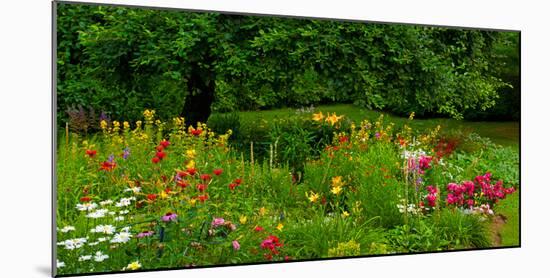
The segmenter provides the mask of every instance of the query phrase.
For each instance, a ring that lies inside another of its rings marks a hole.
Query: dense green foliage
[[[134,120],[138,118],[143,107],[153,108],[162,119],[185,114],[184,104],[189,95],[201,95],[206,93],[204,88],[214,88],[215,98],[211,108],[215,111],[251,110],[334,102],[347,102],[370,108],[383,109],[402,114],[432,115],[437,114],[461,118],[465,112],[480,112],[494,106],[500,91],[506,83],[500,79],[518,75],[513,69],[506,73],[501,68],[503,56],[516,55],[517,34],[486,31],[320,20],[249,16],[66,4],[58,4],[57,32],[58,84],[58,119],[61,124],[67,120],[67,110],[78,105],[104,112],[113,119]],[[197,75],[204,86],[196,86],[193,82]]]

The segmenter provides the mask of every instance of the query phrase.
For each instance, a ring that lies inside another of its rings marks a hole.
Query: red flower
[[[204,192],[206,190],[207,186],[208,185],[202,184],[197,184],[196,188],[197,186],[197,188],[200,192]]]
[[[345,136],[341,136],[339,139],[340,144],[341,143],[344,143],[349,141],[349,137]]]
[[[152,162],[155,163],[155,164],[160,162],[160,158],[156,156],[152,158]]]
[[[171,191],[172,190],[168,187],[166,188],[165,188],[164,192],[166,193],[170,193]]]
[[[208,195],[204,194],[206,195],[199,195],[198,197],[199,201],[204,202],[207,200],[208,200]]]
[[[185,177],[189,175],[190,174],[186,171],[178,171],[177,174],[177,176],[181,178],[181,177]]]
[[[199,136],[202,132],[202,129],[192,129],[191,132],[191,134],[195,136]]]
[[[163,159],[166,157],[166,153],[162,151],[156,153],[156,157],[157,157],[162,160]]]
[[[86,150],[86,155],[87,155],[91,158],[95,157],[95,156],[97,153],[97,151],[95,150]]]
[[[82,202],[87,202],[91,201],[91,197],[87,196],[83,197],[81,197],[80,200]]]
[[[257,232],[259,232],[264,230],[264,228],[260,226],[257,226],[253,229]]]
[[[148,194],[147,197],[148,200],[153,201],[157,198],[157,194]]]
[[[182,188],[185,188],[190,185],[189,184],[187,181],[181,180],[179,181],[178,181],[176,185]]]
[[[237,188],[238,184],[234,183],[230,183],[229,186],[230,190],[234,190],[236,186]]]
[[[161,145],[160,145],[156,147],[156,149],[159,153],[160,152],[164,150],[164,147]]]
[[[187,171],[188,174],[192,176],[196,174],[197,170],[198,169],[192,168],[188,168]]]
[[[242,183],[242,179],[240,178],[238,178],[234,180],[234,184],[235,182],[238,186],[239,185]]]
[[[160,145],[165,148],[167,148],[170,144],[170,142],[166,140],[164,140],[160,142]]]
[[[267,254],[264,254],[265,259],[268,260],[272,260],[273,256],[269,253],[265,253]]]
[[[105,161],[101,163],[101,170],[109,171],[113,170],[116,166],[116,163],[114,162]]]
[[[285,256],[284,259],[285,261],[289,261],[293,259],[289,256]]]
[[[210,180],[211,179],[211,175],[207,174],[203,174],[200,176],[201,180],[206,181]]]
[[[405,146],[407,142],[406,141],[403,137],[402,139],[399,135],[398,140],[398,141],[401,146]]]
[[[218,176],[222,174],[223,173],[223,169],[214,169],[213,172],[214,175]]]

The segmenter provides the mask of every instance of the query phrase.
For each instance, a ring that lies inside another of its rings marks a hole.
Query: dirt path
[[[504,225],[506,224],[507,220],[505,216],[501,214],[496,214],[493,218],[490,227],[491,227],[490,231],[491,239],[492,246],[497,247],[502,245],[502,238],[501,233],[500,233]]]

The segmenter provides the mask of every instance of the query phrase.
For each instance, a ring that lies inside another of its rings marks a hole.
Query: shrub
[[[434,223],[434,230],[437,237],[449,243],[451,249],[472,248],[485,248],[491,245],[490,237],[487,231],[490,220],[483,216],[466,214],[460,211],[449,209],[443,209],[437,214],[432,216],[429,220]]]
[[[291,119],[277,120],[273,122],[270,134],[271,142],[274,142],[277,147],[275,158],[278,162],[287,163],[292,172],[294,178],[297,182],[301,181],[303,176],[306,162],[309,159],[313,152],[314,135],[306,128],[303,127],[308,123],[300,118],[289,118]]]
[[[207,124],[215,133],[220,134],[225,134],[228,130],[232,130],[232,135],[230,138],[230,142],[237,142],[241,140],[243,136],[241,133],[241,121],[240,117],[238,113],[217,113],[211,115],[208,120]]]

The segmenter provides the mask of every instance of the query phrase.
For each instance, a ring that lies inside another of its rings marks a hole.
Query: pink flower
[[[175,221],[177,218],[177,214],[170,212],[167,213],[163,216],[161,218],[162,221],[166,222]]]
[[[425,170],[430,168],[430,165],[429,165],[432,160],[432,157],[428,156],[421,156],[418,161],[420,169]]]
[[[152,231],[147,231],[139,233],[136,237],[139,238],[147,237],[152,235],[155,233]]]
[[[435,202],[436,200],[436,195],[431,194],[426,197],[426,198],[428,202],[428,205],[432,207],[433,207],[437,204]]]
[[[234,250],[238,250],[240,249],[240,245],[238,241],[237,240],[233,240],[235,241],[232,241],[232,245]]]
[[[225,222],[226,221],[222,218],[214,218],[214,219],[211,224],[213,228],[214,227],[217,227],[223,225]]]
[[[277,249],[282,246],[283,246],[283,244],[279,242],[279,238],[277,236],[271,235],[264,239],[260,245],[261,248],[264,249],[269,249],[272,253],[273,254],[278,254],[278,250]]]

